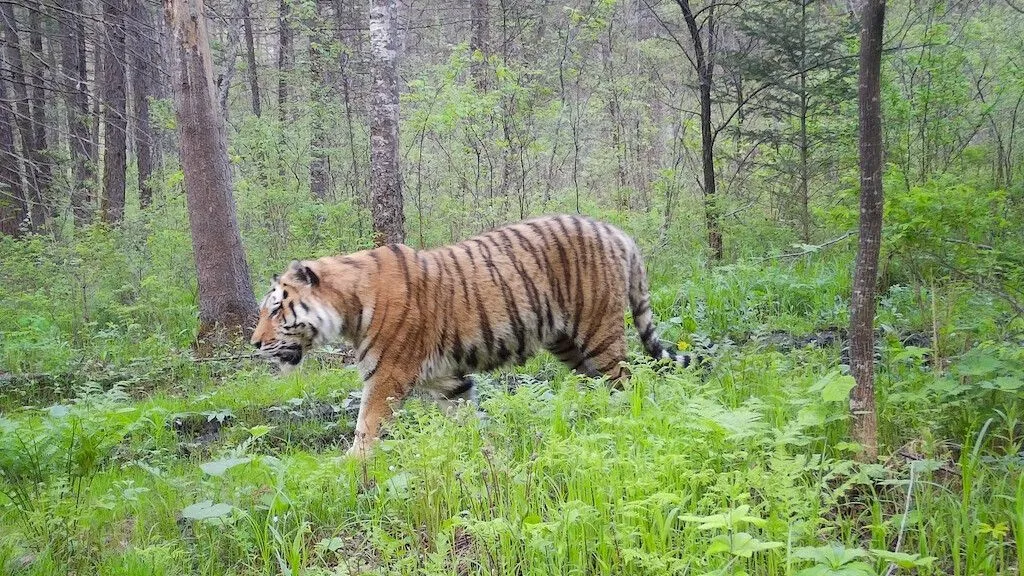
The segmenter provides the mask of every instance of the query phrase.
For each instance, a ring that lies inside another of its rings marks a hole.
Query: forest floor
[[[295,374],[278,379],[259,361],[185,362],[170,377],[163,371],[62,388],[10,380],[0,395],[4,491],[0,563],[10,574],[804,574],[1011,574],[1020,569],[1024,530],[1024,487],[1013,437],[988,443],[999,422],[956,445],[915,432],[924,410],[911,417],[905,407],[933,383],[923,349],[894,340],[882,355],[879,411],[889,436],[905,439],[876,464],[858,465],[851,459],[858,447],[847,443],[847,394],[853,382],[838,368],[841,335],[824,330],[796,338],[778,333],[715,346],[713,367],[704,371],[638,363],[627,391],[614,393],[602,382],[576,377],[545,355],[516,370],[482,376],[482,415],[468,407],[451,417],[419,398],[408,401],[373,458],[363,463],[344,457],[358,405],[358,375],[329,355],[320,355]]]

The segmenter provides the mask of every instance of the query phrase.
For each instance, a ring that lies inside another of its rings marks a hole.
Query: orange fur
[[[252,341],[284,367],[296,364],[312,345],[341,338],[352,342],[365,384],[351,453],[364,454],[393,410],[417,385],[444,399],[472,398],[472,381],[467,374],[523,361],[541,349],[547,349],[572,368],[592,377],[606,376],[618,386],[629,374],[622,364],[626,357],[624,317],[628,304],[646,350],[653,356],[688,363],[689,358],[664,351],[654,334],[644,263],[632,238],[608,224],[576,215],[539,218],[499,228],[450,246],[418,251],[403,245],[392,245],[348,255],[294,263],[273,285],[263,303]]]

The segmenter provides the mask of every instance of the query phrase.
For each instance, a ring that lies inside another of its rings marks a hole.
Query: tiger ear
[[[295,260],[291,264],[290,268],[297,280],[316,288],[320,281],[319,276],[309,267],[303,264],[299,261]]]

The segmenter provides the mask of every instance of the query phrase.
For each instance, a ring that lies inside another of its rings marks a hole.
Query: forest
[[[306,0],[1,0],[0,19],[0,575],[511,575],[1020,575],[1024,551],[1024,0]],[[447,411],[415,394],[396,411],[371,457],[349,457],[364,385],[351,348],[340,342],[313,350],[294,373],[282,374],[247,342],[270,282],[293,262],[399,243],[418,250],[450,244],[498,226],[548,214],[585,215],[616,226],[636,240],[650,278],[650,306],[661,342],[703,360],[689,368],[647,359],[629,322],[629,382],[620,390],[570,370],[547,351],[515,366],[475,374],[480,404]]]

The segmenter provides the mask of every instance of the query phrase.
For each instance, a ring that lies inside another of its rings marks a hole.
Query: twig
[[[756,261],[754,262],[762,262],[776,259],[793,258],[815,253],[822,249],[838,243],[853,235],[854,231],[851,230],[838,237],[816,246],[812,249],[802,250],[804,251],[769,256]]]
[[[255,353],[248,353],[250,354],[220,356],[214,357],[206,357],[192,358],[192,363],[199,363],[220,361],[245,359],[254,358],[259,355]]]
[[[912,502],[912,492],[915,481],[916,474],[916,468],[912,462],[910,465],[910,475],[905,502],[905,506],[901,521],[894,552],[899,554],[904,535],[909,512]],[[897,568],[897,563],[891,562],[887,570],[885,576],[892,576]]]
[[[755,203],[753,200],[745,205],[738,208],[722,216],[722,220],[733,216],[753,206]]]
[[[975,243],[967,241],[950,238],[942,238],[942,241],[950,243],[969,246],[977,249],[982,250],[990,251],[994,249],[992,246],[984,244]]]

